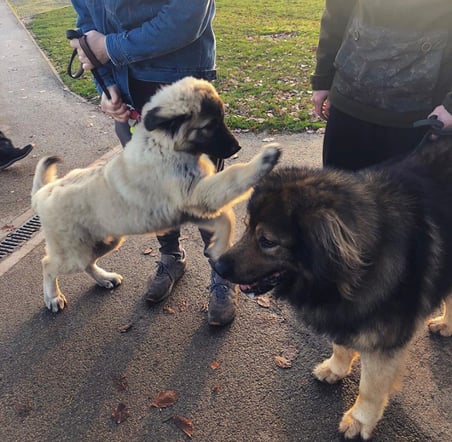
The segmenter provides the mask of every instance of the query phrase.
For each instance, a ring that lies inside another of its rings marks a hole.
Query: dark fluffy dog
[[[361,378],[358,397],[353,407],[343,415],[339,428],[346,438],[361,437],[367,440],[382,415],[390,394],[397,386],[404,364],[407,347],[417,328],[445,300],[444,315],[429,321],[429,329],[444,336],[452,336],[452,270],[452,139],[445,139],[418,150],[405,158],[356,173],[350,173],[325,169],[281,168],[268,175],[255,189],[248,206],[249,220],[244,236],[215,263],[217,273],[241,286],[242,291],[260,294],[274,289],[274,296],[286,298],[298,308],[305,322],[333,341],[333,355],[314,369],[314,376],[320,380],[332,383],[344,378],[350,371],[353,360],[359,353],[361,358]]]

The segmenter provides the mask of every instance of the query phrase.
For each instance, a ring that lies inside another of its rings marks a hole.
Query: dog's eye
[[[217,125],[217,121],[215,120],[211,120],[210,122],[205,125],[201,127],[201,130],[211,130],[215,129]]]
[[[277,246],[277,244],[263,236],[258,239],[259,246],[264,249],[267,249],[272,248]]]

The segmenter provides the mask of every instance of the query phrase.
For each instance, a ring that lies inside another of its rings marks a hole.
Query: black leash
[[[414,122],[412,126],[414,128],[424,127],[428,127],[428,129],[415,149],[419,149],[430,139],[432,135],[441,136],[452,136],[452,129],[444,129],[444,123],[440,121],[436,115],[433,115],[428,118],[420,120]]]
[[[86,36],[79,30],[66,30],[66,37],[70,40],[75,39],[79,39],[80,45],[94,67],[91,71],[96,80],[105,94],[110,101],[111,99],[111,95],[102,78],[96,69],[102,65],[91,50],[87,42]],[[79,69],[74,74],[72,68],[73,62],[77,55],[77,51],[75,48],[73,51],[68,65],[67,72],[70,77],[74,79],[78,79],[84,72],[84,68],[80,65]]]

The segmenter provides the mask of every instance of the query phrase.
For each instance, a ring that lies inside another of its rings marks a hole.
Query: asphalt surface
[[[99,288],[84,274],[61,277],[61,286],[70,303],[62,313],[52,314],[45,309],[42,298],[40,260],[45,252],[40,232],[15,252],[0,261],[0,442],[71,441],[182,441],[190,439],[174,423],[172,416],[184,416],[193,422],[193,440],[214,442],[257,441],[285,442],[308,441],[340,441],[337,426],[343,411],[352,405],[358,389],[359,363],[347,379],[334,386],[319,384],[310,374],[314,365],[330,355],[330,346],[326,340],[315,335],[297,320],[291,308],[284,303],[271,300],[269,306],[261,306],[254,300],[241,295],[238,314],[231,326],[215,329],[206,324],[207,287],[209,282],[209,270],[197,230],[189,226],[183,228],[183,243],[188,255],[187,272],[166,304],[149,309],[142,298],[142,291],[157,259],[157,244],[153,236],[130,238],[121,249],[103,261],[104,267],[123,273],[124,285],[110,292]],[[33,141],[36,145],[33,154],[0,173],[0,240],[12,229],[31,217],[29,194],[36,161],[45,153],[59,154],[64,160],[61,172],[107,158],[119,149],[113,130],[113,123],[94,106],[66,91],[49,64],[4,1],[0,0],[0,127],[19,147]],[[424,328],[416,337],[409,356],[404,389],[394,396],[374,434],[374,441],[431,441],[444,442],[452,440],[452,340],[430,336]],[[283,148],[282,164],[319,165],[322,136],[304,134],[288,136],[237,134],[243,148],[237,161],[248,160],[265,141],[279,141]],[[180,399],[172,406],[163,410],[151,406],[151,402],[159,392],[167,389],[177,390]],[[129,417],[119,425],[110,417],[120,402],[126,405]],[[282,354],[292,361],[292,368],[280,369],[273,359]],[[243,227],[244,205],[237,207],[237,235]]]

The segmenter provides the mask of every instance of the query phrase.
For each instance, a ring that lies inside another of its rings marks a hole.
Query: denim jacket
[[[215,38],[212,28],[212,22],[215,12],[215,0],[71,0],[77,15],[77,27],[85,33],[91,30],[95,30],[106,35],[106,48],[111,61],[97,69],[108,87],[115,84],[119,87],[125,101],[131,103],[128,82],[129,75],[138,80],[154,82],[171,83],[189,75],[208,80],[215,80]]]

